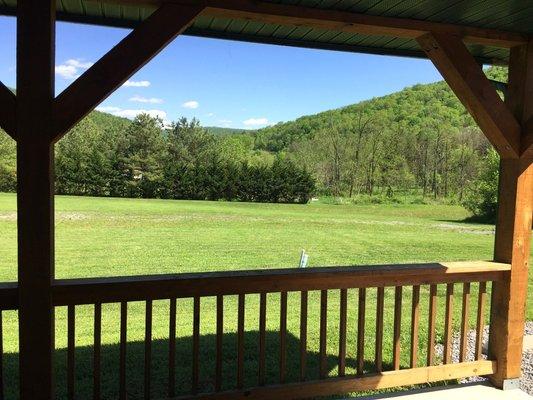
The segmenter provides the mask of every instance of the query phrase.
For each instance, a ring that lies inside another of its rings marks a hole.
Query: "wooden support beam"
[[[521,86],[517,91],[520,99],[514,107],[517,108],[516,112],[521,113],[523,133],[522,134],[522,152],[521,157],[532,162],[533,160],[533,100],[532,102],[533,94],[533,40],[531,40],[527,46],[518,46],[511,52],[512,62],[521,66],[519,67],[517,72],[514,72],[517,76],[512,79],[517,82],[515,86],[519,85]],[[519,106],[522,105],[523,109],[521,111]]]
[[[435,32],[456,35],[468,42],[499,47],[511,47],[526,43],[528,39],[525,35],[491,29],[473,27],[402,18],[376,16],[360,13],[315,8],[253,0],[110,0],[118,3],[138,6],[142,5],[156,7],[162,3],[170,3],[182,5],[203,5],[205,8],[201,15],[205,16],[255,21],[270,24],[297,26],[361,34],[397,37],[415,39],[428,32]]]
[[[525,123],[524,128],[524,136],[522,140],[522,155],[531,151],[533,147],[533,117],[532,117]]]
[[[518,378],[521,373],[521,360],[527,289],[527,283],[533,208],[533,165],[531,159],[523,156],[518,159],[502,159],[500,169],[499,206],[496,232],[494,258],[511,264],[511,270],[506,279],[493,283],[490,333],[489,356],[498,361],[498,370],[491,378],[494,384],[501,387],[506,379]],[[533,80],[533,64],[527,60],[532,60],[533,45],[521,46],[511,49],[509,72],[509,92],[505,103],[519,121],[527,121],[533,116],[533,97],[529,94]]]
[[[195,6],[184,6],[172,4],[163,4],[146,20],[84,73],[58,96],[54,105],[54,132],[52,138],[55,142],[75,124],[91,111],[101,102],[162,50],[169,43],[184,30],[188,27],[195,17],[202,11],[203,7]]]
[[[55,0],[19,0],[17,4],[18,9],[17,28],[17,168],[18,190],[17,201],[19,312],[20,370],[20,399],[25,400],[54,399],[53,376],[54,326],[54,309],[51,296],[51,287],[54,276],[54,213],[53,146],[50,140],[52,121],[52,107],[54,95],[55,29]]]
[[[520,153],[520,145],[521,126],[502,100],[477,63],[459,37],[450,35],[432,32],[418,38],[418,42],[424,51],[442,75],[456,95],[473,117],[485,135],[497,150],[502,158],[518,158]]]
[[[0,127],[10,136],[14,139],[16,139],[15,135],[16,127],[16,97],[14,93],[10,90],[0,81]]]

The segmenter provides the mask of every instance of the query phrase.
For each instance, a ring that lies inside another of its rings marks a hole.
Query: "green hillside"
[[[319,193],[337,196],[380,196],[391,198],[400,193],[418,193],[424,196],[461,201],[472,192],[469,188],[486,167],[485,159],[493,157],[491,147],[463,106],[443,81],[431,84],[416,85],[386,96],[371,99],[341,108],[303,117],[296,120],[261,129],[256,132],[255,148],[277,153],[281,152],[310,171],[316,179]],[[490,78],[506,82],[506,70],[499,68],[491,68],[485,72]]]
[[[373,202],[396,201],[399,195],[413,196],[423,201],[428,198],[462,202],[476,191],[470,190],[480,176],[490,176],[487,165],[495,165],[491,147],[464,108],[444,82],[409,87],[392,94],[254,131],[215,127],[202,128],[196,120],[178,119],[171,129],[163,129],[160,123],[145,114],[132,121],[96,111],[85,118],[56,147],[56,163],[57,189],[63,194],[133,197],[156,197],[206,199],[254,200],[280,197],[270,191],[289,190],[295,193],[307,193],[296,196],[301,199],[313,195],[349,198],[369,198]],[[3,134],[0,138],[0,191],[11,191],[15,186],[14,143]],[[485,72],[493,79],[506,82],[506,69],[492,68]]]
[[[224,127],[209,126],[204,128],[210,133],[214,135],[226,135],[243,134],[249,132],[243,129],[230,128]]]

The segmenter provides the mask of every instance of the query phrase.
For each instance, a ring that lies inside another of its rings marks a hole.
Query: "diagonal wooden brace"
[[[2,83],[0,81],[0,128],[4,129],[7,134],[16,140],[16,98],[15,94]]]
[[[502,158],[518,158],[520,154],[521,142],[521,126],[514,116],[504,103],[460,38],[456,36],[439,33],[428,33],[416,39],[424,51],[439,71],[459,99],[470,113],[480,128],[499,153]]]
[[[54,106],[54,127],[52,140],[57,141],[75,124],[85,116],[122,84],[156,55],[169,43],[189,26],[197,15],[203,10],[202,6],[187,6],[164,3],[154,13],[68,87],[56,98]]]

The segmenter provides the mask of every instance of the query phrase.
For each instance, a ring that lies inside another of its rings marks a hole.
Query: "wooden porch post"
[[[51,284],[54,277],[53,147],[51,139],[52,109],[54,94],[54,84],[55,0],[18,0],[17,37],[17,151],[18,261],[20,365],[20,396],[22,400],[50,399],[54,397],[53,383],[54,315],[51,298]]]
[[[499,203],[494,255],[495,261],[511,263],[511,271],[507,280],[495,283],[492,292],[492,303],[489,351],[490,357],[498,361],[498,372],[490,378],[494,384],[502,388],[514,386],[510,380],[521,377],[521,362],[528,280],[528,266],[529,262],[533,204],[533,165],[523,144],[521,157],[517,159],[502,159],[500,168]],[[525,144],[527,122],[533,115],[533,43],[526,45],[512,48],[509,65],[509,84],[506,103],[517,119],[523,125],[522,143]]]
[[[459,36],[432,32],[418,38],[418,42],[473,117],[485,135],[489,139],[501,156],[499,207],[496,229],[494,260],[511,264],[511,270],[506,280],[494,284],[492,295],[491,328],[489,348],[490,358],[498,361],[498,372],[492,376],[493,383],[500,387],[509,386],[509,380],[520,376],[522,346],[532,221],[533,199],[532,133],[533,101],[533,42],[512,47],[510,53],[508,94],[504,104],[464,44]]]

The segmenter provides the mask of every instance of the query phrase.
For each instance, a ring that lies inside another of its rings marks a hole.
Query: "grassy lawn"
[[[311,266],[393,263],[490,259],[494,240],[493,226],[462,223],[468,212],[457,206],[435,205],[333,205],[321,204],[297,205],[56,197],[56,277],[61,278],[289,267],[297,266],[301,249],[306,249]],[[143,397],[144,303],[130,303],[128,326],[128,381],[130,398]],[[10,194],[0,194],[0,281],[16,281],[16,197]],[[113,399],[117,391],[119,306],[111,303],[103,308],[103,395]],[[76,331],[77,355],[77,385],[81,398],[91,398],[92,308],[77,307]],[[154,305],[153,398],[165,396],[169,301],[156,301]],[[186,393],[190,384],[190,340],[192,329],[192,300],[178,300],[178,365],[176,378],[178,392]],[[201,304],[201,365],[200,388],[208,390],[212,389],[214,365],[215,301],[206,297]],[[246,296],[246,345],[245,349],[246,385],[256,384],[259,302],[258,295]],[[224,373],[225,389],[234,388],[237,314],[237,299],[229,295],[225,300]],[[16,368],[17,330],[15,313],[4,311],[4,342],[8,395],[13,396],[16,390]],[[277,380],[277,330],[279,326],[279,294],[270,294],[268,298],[267,381],[273,383]],[[299,366],[297,354],[299,331],[299,294],[290,292],[288,311],[288,381],[296,379]],[[319,337],[319,294],[311,291],[309,301],[309,379],[317,376]],[[337,291],[330,291],[328,307],[328,355],[331,374],[335,375],[337,366],[339,297]],[[58,396],[65,396],[66,310],[61,308],[56,311]],[[348,300],[348,373],[354,372],[355,361],[357,314],[357,291],[351,289]],[[373,359],[375,319],[375,289],[367,291],[366,354],[369,361]],[[386,290],[385,326],[384,361],[390,364],[392,351],[393,288]],[[402,364],[408,365],[410,337],[410,290],[405,288],[402,336]],[[428,287],[423,287],[421,294],[420,363],[426,355]],[[533,281],[530,276],[527,318],[533,319]],[[437,337],[442,340],[444,306],[440,298]],[[461,286],[456,285],[455,325],[459,324]],[[474,303],[478,289],[475,285],[472,289]]]

